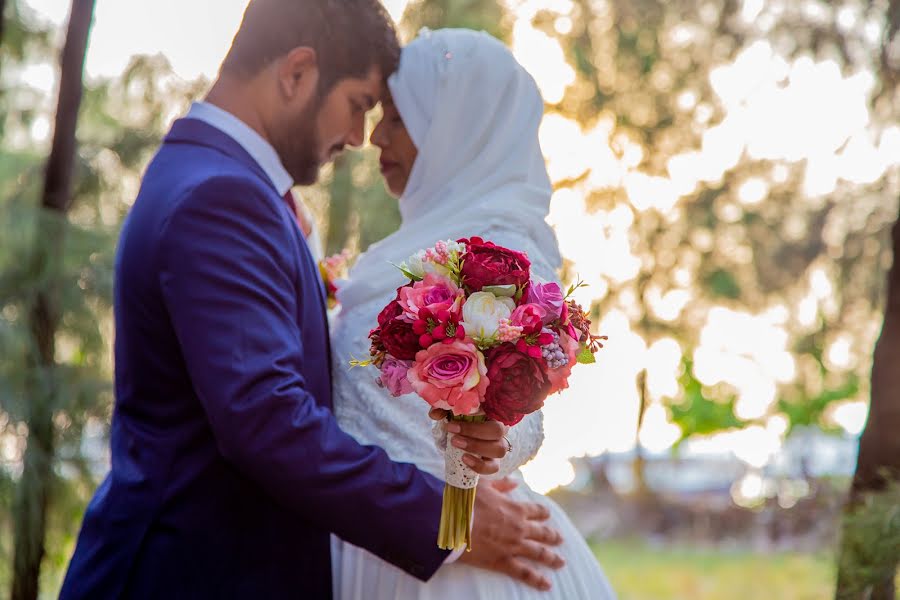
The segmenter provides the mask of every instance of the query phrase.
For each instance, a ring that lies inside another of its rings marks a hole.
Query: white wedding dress
[[[529,489],[516,470],[535,455],[543,440],[542,417],[539,411],[530,415],[509,431],[513,450],[502,462],[502,474],[509,474],[520,482],[510,496],[515,500],[540,503],[549,508],[551,515],[548,525],[561,533],[564,542],[557,550],[567,562],[561,570],[541,569],[553,585],[551,592],[540,592],[506,576],[458,563],[443,566],[429,582],[424,583],[367,551],[332,537],[332,562],[335,600],[457,600],[461,599],[608,600],[615,596],[593,554],[571,521],[555,502]],[[383,296],[338,314],[332,328],[334,366],[334,408],[340,426],[360,442],[382,447],[394,461],[411,463],[443,480],[444,476],[444,457],[435,444],[427,404],[414,394],[393,398],[375,383],[375,369],[348,368],[349,357],[366,357],[369,345],[367,335],[379,312],[394,296],[394,288],[387,288]],[[496,243],[528,252],[532,259],[534,273],[545,278],[552,276],[552,269],[533,261],[538,254],[526,240],[506,231],[474,231],[472,235],[479,235]]]

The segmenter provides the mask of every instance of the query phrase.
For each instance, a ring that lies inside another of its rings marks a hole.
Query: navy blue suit
[[[407,464],[392,463],[381,449],[360,445],[339,429],[332,414],[329,346],[324,300],[318,270],[287,207],[263,171],[238,143],[217,129],[196,119],[177,120],[146,172],[140,192],[121,232],[115,267],[115,406],[111,431],[111,470],[89,505],[62,590],[63,600],[117,598],[331,598],[329,532],[367,549],[421,579],[428,579],[448,555],[436,546],[443,483]]]

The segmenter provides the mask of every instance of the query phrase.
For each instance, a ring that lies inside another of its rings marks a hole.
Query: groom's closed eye
[[[364,95],[364,96],[351,99],[351,104],[354,112],[357,113],[370,111],[375,105],[375,101],[373,97],[369,95]]]

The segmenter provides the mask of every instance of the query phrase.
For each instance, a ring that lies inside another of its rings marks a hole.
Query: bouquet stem
[[[455,550],[463,547],[471,551],[471,529],[478,475],[464,464],[461,459],[463,452],[448,443],[446,458],[446,467],[447,483],[445,484],[438,539],[438,546],[443,549]],[[482,422],[487,418],[483,415],[463,416],[452,415],[450,421]]]

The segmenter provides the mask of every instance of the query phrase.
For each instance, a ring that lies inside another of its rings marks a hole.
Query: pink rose
[[[377,381],[378,385],[387,389],[395,397],[414,392],[413,388],[407,377],[407,373],[412,364],[412,361],[405,361],[396,359],[392,357],[386,357],[381,366],[381,373]]]
[[[543,323],[544,312],[542,308],[535,304],[523,304],[515,309],[510,316],[510,324],[523,328],[523,334],[526,335],[541,331]]]
[[[407,376],[415,392],[434,407],[452,411],[455,415],[472,415],[478,412],[489,382],[486,376],[487,370],[483,356],[471,342],[456,340],[448,344],[435,344],[417,353],[415,362],[409,370]]]
[[[561,288],[557,283],[539,283],[533,282],[529,287],[527,298],[528,303],[536,305],[542,309],[544,313],[542,322],[546,325],[561,317],[564,303],[564,300]]]
[[[579,343],[563,331],[559,331],[559,345],[568,358],[568,363],[564,366],[554,369],[548,369],[547,374],[551,386],[549,394],[555,393],[568,388],[568,379],[571,373],[573,367],[577,361],[577,355],[579,348]]]
[[[406,320],[412,321],[417,319],[419,315],[419,310],[425,308],[434,314],[444,310],[452,310],[456,300],[460,295],[460,289],[450,280],[433,273],[428,273],[423,280],[418,282],[409,287],[400,288],[398,296],[398,302],[404,313]]]

